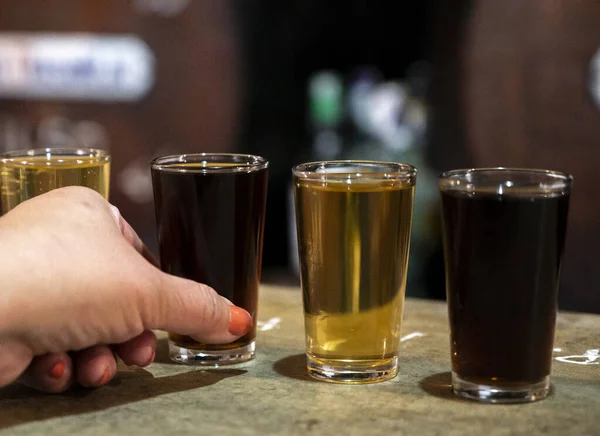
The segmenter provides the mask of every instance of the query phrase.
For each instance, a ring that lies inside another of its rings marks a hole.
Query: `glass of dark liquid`
[[[443,221],[447,295],[451,336],[452,383],[454,394],[487,403],[512,403],[535,401],[548,396],[557,305],[557,298],[567,222],[572,176],[554,171],[527,169],[491,168],[482,169],[455,170],[442,174],[440,181]]]
[[[263,157],[235,154],[214,154],[203,153],[161,157],[154,160],[151,165],[161,265],[163,272],[206,284],[237,306],[244,308],[253,317],[254,325],[250,332],[232,343],[215,345],[200,343],[190,337],[169,332],[170,356],[175,362],[215,366],[242,362],[252,359],[255,354],[255,342],[258,295],[261,267],[268,170],[268,163]]]

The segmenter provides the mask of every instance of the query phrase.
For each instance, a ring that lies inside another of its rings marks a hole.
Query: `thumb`
[[[159,293],[160,307],[150,328],[160,329],[179,334],[189,336],[201,342],[212,344],[229,343],[249,332],[253,326],[253,320],[249,313],[243,309],[233,305],[226,299],[220,296],[209,286],[161,272],[162,278]]]

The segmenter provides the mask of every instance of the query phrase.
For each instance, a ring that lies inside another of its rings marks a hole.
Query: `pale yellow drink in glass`
[[[68,186],[82,186],[90,188],[100,193],[104,198],[108,199],[109,193],[110,169],[111,156],[106,152],[98,149],[65,149],[48,149],[23,150],[4,153],[0,155],[0,198],[2,206],[2,213],[6,213],[19,204],[26,200],[55,189]]]
[[[298,242],[305,317],[306,349],[309,373],[314,377],[327,381],[358,383],[381,381],[392,378],[396,375],[409,249],[415,181],[414,168],[399,163],[350,162],[327,162],[321,167],[310,168],[296,167],[294,174]]]

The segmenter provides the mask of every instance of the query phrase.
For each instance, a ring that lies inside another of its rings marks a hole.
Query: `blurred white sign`
[[[60,33],[0,33],[0,98],[100,101],[132,101],[139,100],[148,93],[154,81],[154,58],[148,46],[140,39],[133,35],[111,35]]]

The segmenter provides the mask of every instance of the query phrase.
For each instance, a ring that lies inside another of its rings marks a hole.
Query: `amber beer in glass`
[[[557,298],[565,237],[572,176],[562,173],[543,170],[493,168],[449,171],[440,178],[444,234],[447,295],[451,333],[452,385],[456,395],[484,402],[500,403],[532,401],[545,398],[548,394],[557,306]]]
[[[190,337],[169,333],[171,358],[176,362],[215,366],[242,362],[254,358],[259,284],[260,280],[267,183],[268,162],[261,157],[237,154],[214,154],[203,153],[161,157],[154,160],[151,165],[161,265],[162,271],[209,285],[221,295],[249,312],[255,323],[249,333],[232,343],[215,345],[201,343]]]
[[[69,186],[82,186],[90,188],[100,193],[107,200],[109,195],[110,169],[111,156],[105,151],[98,149],[72,148],[42,148],[44,149],[18,150],[0,154],[0,177],[2,213],[6,213],[24,201],[57,188]]]
[[[391,379],[397,374],[401,324],[406,283],[416,170],[408,165],[395,163],[362,161],[331,161],[303,164],[295,167],[293,171],[298,242],[305,323],[306,351],[308,372],[312,377],[326,381],[345,383],[367,383]]]

